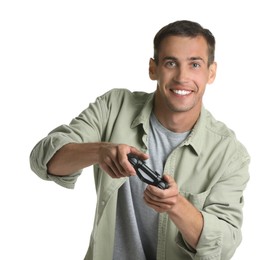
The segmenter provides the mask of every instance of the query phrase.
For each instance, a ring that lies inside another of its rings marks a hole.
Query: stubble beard
[[[186,105],[181,104],[181,105],[174,104],[171,102],[166,98],[165,102],[166,104],[166,105],[171,112],[178,113],[182,113],[191,111],[196,105],[196,101],[194,100],[189,104],[184,104]]]

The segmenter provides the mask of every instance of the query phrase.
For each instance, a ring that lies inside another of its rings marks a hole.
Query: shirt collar
[[[135,128],[137,126],[141,124],[143,124],[143,127],[147,134],[149,127],[149,120],[153,107],[153,101],[154,93],[150,93],[147,98],[146,102],[143,107],[139,114],[136,117],[133,121],[131,125],[131,128]]]
[[[196,154],[199,155],[201,153],[204,141],[204,133],[206,126],[206,124],[207,112],[203,105],[201,111],[201,112],[199,117],[192,130],[188,137],[183,143],[182,145],[189,146],[191,146]],[[149,94],[146,102],[143,107],[143,108],[133,121],[130,128],[134,128],[139,125],[142,124],[144,129],[146,133],[148,133],[149,125],[149,120],[153,107],[153,103],[154,93],[150,93],[152,94]]]
[[[202,107],[200,115],[192,130],[190,134],[186,140],[183,144],[184,145],[189,145],[193,148],[194,152],[198,155],[202,152],[204,141],[205,143],[204,137],[205,139],[205,130],[206,126],[207,112],[205,108],[203,107]]]

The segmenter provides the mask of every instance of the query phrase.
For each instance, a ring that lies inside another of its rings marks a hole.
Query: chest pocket
[[[192,203],[192,205],[196,207],[198,210],[202,210],[204,206],[205,202],[206,199],[210,192],[210,190],[207,190],[204,192],[196,194],[184,191],[180,191],[180,194],[184,196],[188,201]]]

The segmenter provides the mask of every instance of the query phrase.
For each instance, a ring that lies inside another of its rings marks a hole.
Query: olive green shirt
[[[193,129],[185,141],[170,154],[164,166],[164,172],[172,175],[177,183],[180,193],[194,205],[202,213],[204,220],[204,226],[196,249],[192,249],[184,240],[177,228],[166,213],[160,213],[159,220],[157,254],[157,260],[185,260],[189,259],[212,260],[229,260],[239,245],[242,237],[241,233],[243,200],[243,192],[249,179],[248,168],[250,158],[245,148],[236,138],[233,132],[222,123],[217,120],[203,107],[200,116]],[[153,106],[153,99],[154,93],[132,92],[122,89],[114,89],[100,97],[86,109],[68,125],[63,125],[55,129],[35,146],[30,155],[31,168],[37,175],[46,180],[51,180],[66,188],[73,188],[77,179],[81,172],[68,176],[61,177],[49,175],[47,171],[47,164],[57,150],[67,143],[100,142],[124,143],[136,147],[144,152],[148,149],[147,142],[149,131],[149,119]],[[128,178],[113,179],[96,165],[94,165],[94,174],[97,198],[94,226],[85,260],[111,260],[113,255],[116,208],[118,190]]]

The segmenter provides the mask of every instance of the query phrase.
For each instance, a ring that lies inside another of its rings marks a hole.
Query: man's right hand
[[[67,144],[57,151],[55,155],[51,159],[48,163],[48,173],[54,175],[63,176],[70,175],[82,169],[91,165],[98,164],[106,172],[113,178],[119,178],[134,175],[136,174],[134,169],[128,160],[127,154],[132,153],[136,155],[141,159],[144,160],[148,159],[148,155],[142,152],[136,148],[125,144],[117,144],[106,142],[99,142],[97,143],[71,143]]]
[[[118,178],[131,176],[136,174],[134,169],[128,160],[127,154],[132,153],[136,155],[143,160],[148,159],[148,155],[142,152],[136,148],[128,145],[123,144],[101,143],[98,162],[99,166],[113,178]]]

